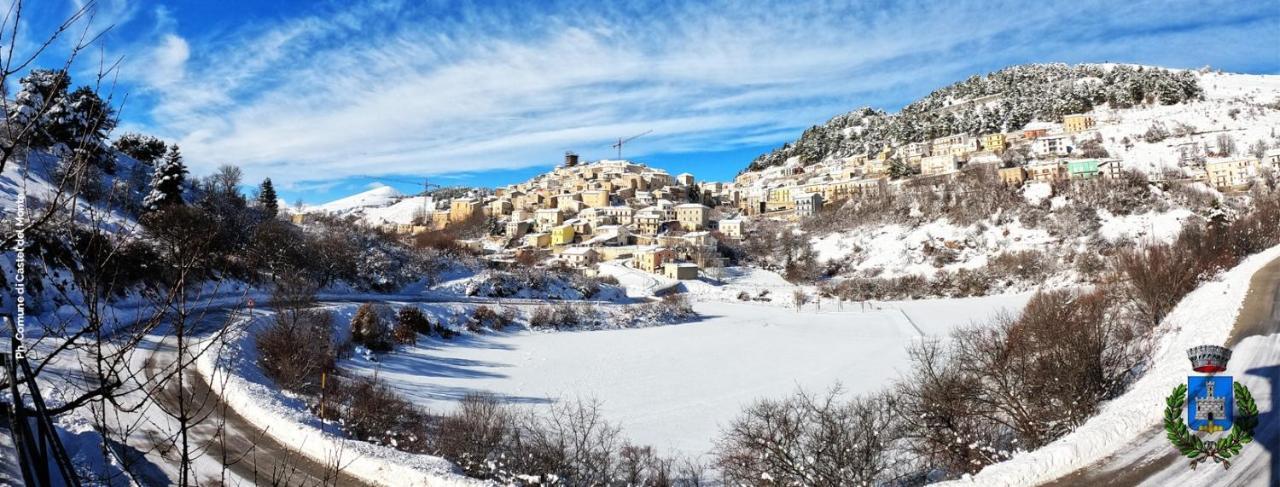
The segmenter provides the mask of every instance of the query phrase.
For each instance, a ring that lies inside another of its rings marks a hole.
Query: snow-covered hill
[[[306,207],[305,211],[332,213],[349,213],[363,208],[374,207],[383,207],[391,204],[405,196],[391,186],[379,186],[369,190],[312,207]]]
[[[1220,137],[1228,137],[1235,145],[1235,157],[1248,155],[1260,140],[1272,149],[1277,146],[1277,134],[1280,130],[1280,76],[1239,74],[1215,72],[1194,72],[1204,94],[1203,100],[1170,105],[1155,104],[1124,108],[1100,106],[1091,111],[1098,123],[1097,130],[1110,156],[1122,159],[1127,167],[1152,173],[1170,170],[1187,175],[1187,157],[1219,158],[1207,152],[1219,153],[1223,150],[1218,146]],[[1166,137],[1156,141],[1162,129]]]
[[[1192,71],[1128,65],[1053,65],[1018,65],[984,76],[977,76],[940,89],[892,114],[869,108],[860,108],[810,128],[800,138],[756,159],[743,171],[751,172],[786,163],[808,166],[860,154],[873,154],[886,146],[895,147],[954,134],[978,135],[1019,130],[1039,122],[1060,122],[1064,114],[1093,113],[1105,146],[1113,157],[1132,158],[1136,168],[1154,170],[1176,166],[1181,156],[1181,147],[1193,142],[1215,144],[1219,133],[1233,136],[1242,155],[1255,141],[1275,139],[1280,120],[1280,76],[1224,73],[1205,69]],[[1166,139],[1147,142],[1144,136],[1153,123],[1161,123],[1169,133]]]

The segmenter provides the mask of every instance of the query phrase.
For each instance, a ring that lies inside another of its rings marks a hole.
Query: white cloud
[[[181,25],[166,25],[124,71],[151,98],[149,129],[180,141],[191,164],[198,169],[229,162],[242,165],[250,178],[269,176],[282,183],[374,173],[434,174],[547,164],[568,148],[590,157],[610,156],[609,140],[652,129],[655,133],[628,150],[630,154],[718,150],[786,141],[806,126],[864,103],[895,103],[974,72],[1030,60],[1087,60],[1091,54],[1140,56],[1158,51],[1167,42],[1186,42],[1193,33],[1153,29],[1124,43],[1112,43],[1111,32],[1140,31],[1168,23],[1152,5],[1113,7],[1103,3],[1052,4],[1030,9],[1021,4],[980,3],[792,6],[781,4],[640,7],[623,12],[528,12],[462,7],[451,16],[425,15],[396,2],[316,14],[271,25],[253,24],[212,38],[186,33]],[[1219,17],[1232,14],[1232,8],[1217,6],[1212,12]],[[1205,12],[1190,8],[1184,17],[1192,19]],[[1107,22],[1091,22],[1110,9]]]

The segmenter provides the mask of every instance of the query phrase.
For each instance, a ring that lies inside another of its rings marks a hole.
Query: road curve
[[[1139,440],[1132,442],[1123,450],[1151,452],[1143,455],[1112,456],[1052,481],[1040,484],[1044,487],[1096,487],[1101,485],[1123,487],[1138,486],[1162,472],[1187,468],[1185,459],[1168,445],[1162,425],[1156,424],[1150,426]],[[1257,271],[1251,278],[1249,288],[1226,346],[1233,347],[1248,337],[1280,334],[1280,259],[1275,259]],[[1280,478],[1270,478],[1269,485],[1280,486]],[[1259,409],[1266,413],[1267,406],[1262,404]],[[1255,444],[1252,448],[1262,447]]]
[[[287,445],[281,444],[269,434],[241,416],[232,407],[227,407],[203,376],[191,367],[184,373],[183,387],[190,398],[202,398],[200,410],[195,414],[208,417],[192,430],[193,441],[205,457],[219,460],[236,476],[257,485],[319,486],[360,486],[369,484],[360,479],[315,461]],[[176,359],[175,338],[168,336],[151,353],[144,371],[150,381],[171,367]],[[161,407],[172,412],[178,409],[178,382],[170,379],[164,390],[154,396]],[[227,311],[207,313],[204,323],[197,326],[226,322]],[[219,439],[215,426],[223,423],[225,440]],[[202,479],[210,476],[197,473]]]

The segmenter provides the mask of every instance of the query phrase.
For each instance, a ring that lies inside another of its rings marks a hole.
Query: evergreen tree
[[[914,169],[899,158],[895,158],[890,161],[889,168],[889,174],[892,179],[898,179],[911,176],[917,173]]]
[[[151,191],[144,200],[143,205],[146,210],[154,211],[167,206],[180,205],[184,203],[182,195],[187,171],[178,147],[175,143],[169,149],[164,161],[155,168],[150,184]]]
[[[6,114],[9,123],[17,129],[30,127],[31,146],[42,149],[52,146],[55,141],[51,131],[55,120],[60,118],[64,109],[70,78],[64,70],[34,69],[27,75],[20,79],[19,84],[20,88]]]
[[[274,189],[273,184],[270,178],[265,178],[260,186],[258,198],[258,206],[268,218],[275,218],[278,213],[278,196]]]
[[[113,109],[90,88],[82,85],[66,97],[63,109],[57,111],[58,116],[49,127],[49,132],[55,144],[61,144],[65,151],[79,155],[84,160],[108,173],[114,173],[115,160],[109,150],[107,134],[115,128],[116,122]]]
[[[144,164],[152,165],[158,162],[166,154],[167,146],[163,141],[153,136],[135,133],[128,133],[119,137],[114,144],[116,149]]]

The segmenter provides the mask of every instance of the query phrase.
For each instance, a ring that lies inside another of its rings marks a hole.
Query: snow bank
[[[295,399],[287,397],[262,374],[256,363],[256,350],[247,331],[242,329],[235,331],[222,355],[202,354],[197,363],[197,370],[209,382],[215,384],[227,381],[222,398],[233,410],[284,445],[294,446],[299,452],[320,463],[327,463],[337,456],[346,464],[344,472],[375,485],[393,486],[473,486],[493,484],[465,477],[455,472],[455,467],[445,459],[433,456],[412,454],[385,447],[338,437],[323,430],[324,426]]]
[[[1232,330],[1253,274],[1280,255],[1280,245],[1248,258],[1214,281],[1204,284],[1181,301],[1157,330],[1158,338],[1151,368],[1127,393],[1103,406],[1098,414],[1072,433],[1040,449],[1020,454],[1005,462],[989,466],[974,476],[943,484],[952,485],[1010,486],[1033,485],[1060,477],[1117,453],[1127,444],[1140,440],[1162,421],[1164,400],[1175,385],[1185,382],[1190,369],[1185,353],[1191,346],[1224,343]],[[1258,340],[1247,340],[1249,345],[1232,364],[1234,370],[1249,355],[1257,353],[1253,348]],[[1274,348],[1267,353],[1280,355]],[[1260,449],[1256,444],[1249,448]]]

